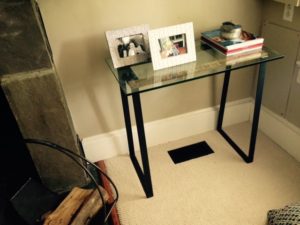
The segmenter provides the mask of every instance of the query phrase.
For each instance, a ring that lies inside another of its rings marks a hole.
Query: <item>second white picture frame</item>
[[[196,60],[195,42],[194,37],[193,22],[186,23],[172,26],[170,26],[151,30],[150,29],[148,33],[150,49],[153,67],[154,70],[157,70],[186,63],[191,62]]]

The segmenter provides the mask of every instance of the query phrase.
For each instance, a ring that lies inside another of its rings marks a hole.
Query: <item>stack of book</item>
[[[241,63],[252,60],[256,60],[255,59],[268,57],[268,53],[262,50],[258,50],[260,51],[252,51],[240,54],[236,54],[231,56],[226,57],[225,60],[226,65],[233,65]]]
[[[230,40],[225,39],[221,37],[221,33],[219,29],[218,29],[210,31],[204,32],[201,34],[201,41],[206,44],[217,50],[223,54],[227,56],[231,56],[239,54],[247,54],[251,52],[256,52],[261,51],[263,46],[264,38],[260,37],[257,37],[251,33],[246,31],[242,31],[240,37],[236,39]]]

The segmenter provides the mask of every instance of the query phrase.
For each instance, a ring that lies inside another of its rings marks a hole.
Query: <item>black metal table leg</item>
[[[130,156],[134,156],[135,152],[134,151],[134,147],[133,136],[132,132],[131,123],[129,107],[128,100],[127,96],[123,93],[122,89],[120,88],[121,97],[122,101],[123,111],[124,115],[125,125],[127,137],[128,145]]]
[[[255,105],[254,109],[252,127],[251,136],[249,150],[249,162],[252,162],[254,158],[255,148],[257,133],[259,121],[261,104],[262,100],[263,91],[265,76],[266,67],[266,63],[261,63],[259,69],[259,71],[257,83],[257,88],[256,92]]]
[[[123,93],[122,89],[120,89],[122,101],[123,109],[124,116],[126,129],[128,144],[130,156],[132,163],[135,169],[140,181],[147,198],[151,197],[153,196],[153,192],[151,178],[147,149],[145,134],[144,129],[144,125],[140,100],[140,97],[138,93],[132,95],[135,114],[136,120],[136,124],[138,133],[142,162],[142,169],[135,155],[133,137],[131,123],[129,107],[128,102],[128,97]]]
[[[244,161],[248,163],[253,162],[254,157],[256,140],[259,120],[260,111],[262,98],[263,88],[265,75],[266,63],[261,63],[259,69],[256,94],[255,105],[253,117],[252,127],[250,141],[249,150],[248,155],[242,150],[240,148],[228,135],[222,128],[225,107],[229,81],[230,75],[230,71],[226,71],[224,79],[220,108],[218,120],[217,127],[218,132],[223,136]]]
[[[135,93],[132,97],[133,98],[133,102],[136,120],[136,124],[138,133],[140,148],[143,167],[143,176],[139,176],[140,180],[142,183],[143,188],[148,198],[153,196],[153,191],[151,178],[149,162],[148,158],[147,147],[144,128],[144,123],[142,113],[140,98],[140,94],[139,93]],[[137,171],[137,166],[140,167],[139,164],[136,163],[135,167]],[[136,157],[135,160],[137,162]]]
[[[218,119],[217,126],[217,130],[222,129],[222,126],[224,114],[226,101],[228,90],[229,83],[231,71],[229,70],[228,69],[225,73],[223,86],[221,100],[220,106]]]

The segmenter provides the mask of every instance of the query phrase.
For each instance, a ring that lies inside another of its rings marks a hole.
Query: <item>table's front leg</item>
[[[257,133],[259,121],[261,104],[262,100],[263,91],[265,76],[266,67],[266,63],[261,63],[259,69],[259,71],[257,83],[257,88],[256,92],[255,105],[254,109],[252,127],[251,136],[249,150],[249,162],[252,162],[254,158],[255,149]]]
[[[135,113],[137,130],[139,139],[140,148],[143,167],[143,173],[140,174],[144,176],[139,176],[140,179],[147,197],[152,197],[153,195],[153,191],[151,178],[149,162],[147,148],[145,133],[144,128],[144,123],[142,114],[142,110],[141,105],[139,92],[132,95],[133,100],[133,104]],[[137,171],[137,166],[140,170],[140,167],[135,157],[134,161],[137,163],[134,163],[136,169]]]
[[[142,169],[135,155],[133,137],[131,123],[129,107],[128,101],[128,97],[123,92],[120,88],[121,94],[126,130],[129,150],[131,160],[135,169],[142,186],[147,198],[152,197],[153,195],[153,190],[152,186],[150,170],[147,149],[146,140],[141,106],[139,92],[132,95],[133,102],[135,115],[136,119],[136,123],[139,141],[142,161]]]

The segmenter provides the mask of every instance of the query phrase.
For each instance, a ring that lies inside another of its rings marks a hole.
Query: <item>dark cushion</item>
[[[300,201],[299,203],[291,204],[284,207],[285,208],[269,210],[268,215],[268,224],[271,225],[300,225]]]

